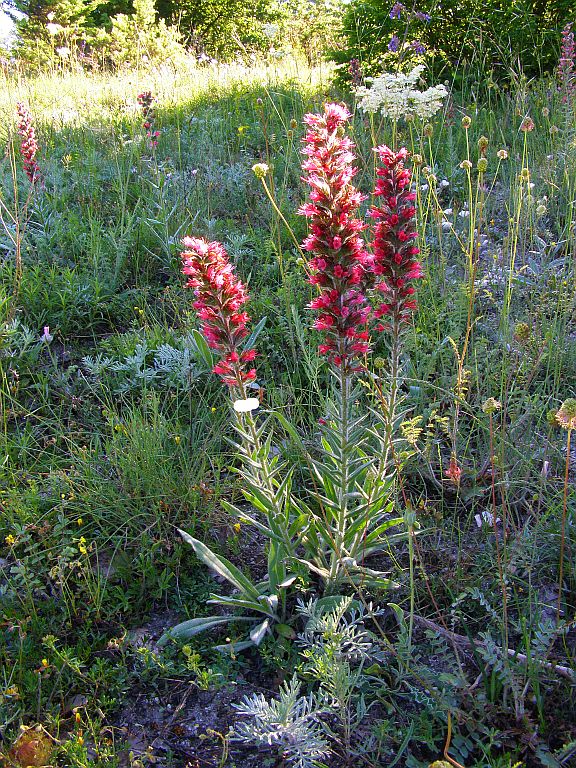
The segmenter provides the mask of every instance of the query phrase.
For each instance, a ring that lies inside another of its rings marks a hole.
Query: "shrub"
[[[462,0],[458,3],[424,2],[416,14],[400,3],[393,4],[388,0],[355,0],[349,6],[343,21],[345,49],[332,54],[334,60],[340,63],[341,79],[348,79],[348,63],[355,58],[359,61],[364,75],[378,74],[384,69],[395,69],[407,59],[411,65],[421,52],[420,43],[433,58],[433,66],[437,75],[447,71],[453,74],[465,63],[475,72],[490,74],[492,78],[504,79],[521,67],[527,76],[534,76],[553,69],[557,61],[560,29],[562,25],[576,16],[572,0],[485,0]]]
[[[326,48],[337,48],[341,39],[341,19],[344,8],[344,0],[286,0],[279,4],[281,15],[279,26],[280,37],[294,49],[303,52],[309,64],[313,64],[319,61],[325,54]]]
[[[112,28],[109,35],[101,31],[99,42],[103,53],[115,66],[126,66],[141,65],[156,66],[169,63],[175,65],[183,60],[186,51],[180,42],[180,35],[174,27],[168,26],[162,18],[157,22],[154,0],[134,0],[134,14],[119,14],[112,19]]]
[[[267,22],[276,20],[278,14],[272,10],[270,0],[196,0],[196,2],[169,0],[159,0],[157,7],[161,16],[170,20],[177,25],[187,44],[195,50],[197,54],[222,59],[232,59],[238,52],[266,46],[266,39],[262,32],[262,25]]]

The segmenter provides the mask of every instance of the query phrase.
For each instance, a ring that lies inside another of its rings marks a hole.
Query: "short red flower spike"
[[[368,214],[375,220],[373,249],[374,257],[373,272],[375,276],[375,289],[381,292],[384,300],[375,310],[374,315],[381,320],[377,330],[385,331],[408,321],[416,306],[414,281],[423,278],[422,266],[417,259],[419,248],[414,244],[417,237],[415,226],[415,205],[416,194],[411,188],[411,171],[403,166],[408,154],[404,147],[396,153],[383,144],[375,149],[383,166],[378,169],[375,196],[382,197],[382,202],[372,207]]]
[[[156,112],[153,105],[155,101],[151,91],[144,91],[138,95],[137,100],[141,107],[144,120],[143,127],[146,131],[146,135],[149,140],[150,149],[155,149],[158,144],[158,137],[162,134],[155,127]]]
[[[252,362],[256,356],[256,350],[242,351],[242,341],[249,333],[247,326],[251,318],[242,308],[249,298],[244,285],[235,275],[224,247],[218,242],[211,242],[198,238],[185,237],[182,242],[185,249],[181,254],[183,265],[182,272],[188,276],[187,287],[194,289],[196,299],[193,305],[202,323],[201,331],[210,347],[218,352],[221,359],[213,368],[213,372],[219,375],[223,383],[242,392],[246,384],[256,380],[256,369],[247,367],[246,363]]]
[[[325,339],[318,349],[335,365],[349,371],[359,370],[358,359],[367,353],[369,348],[367,322],[371,309],[364,293],[367,273],[373,260],[359,234],[365,228],[363,222],[354,216],[363,197],[351,182],[357,171],[354,165],[354,143],[344,135],[345,126],[351,115],[346,107],[338,104],[326,104],[322,115],[306,114],[303,121],[308,125],[303,152],[309,158],[301,165],[307,174],[303,179],[310,187],[310,201],[299,209],[300,214],[309,217],[310,234],[303,243],[303,248],[312,254],[308,264],[311,274],[310,282],[320,287],[320,295],[309,304],[318,313],[314,328],[324,332]]]

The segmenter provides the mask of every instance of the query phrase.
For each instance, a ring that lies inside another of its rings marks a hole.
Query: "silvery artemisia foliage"
[[[301,685],[296,677],[281,687],[278,699],[269,701],[261,694],[247,695],[239,705],[233,705],[239,714],[252,719],[234,726],[233,738],[245,742],[278,747],[289,764],[298,768],[311,768],[322,765],[318,760],[331,754],[330,740],[341,750],[343,734],[347,750],[351,748],[350,736],[361,723],[370,706],[365,703],[363,690],[369,680],[364,671],[364,664],[383,661],[384,655],[377,637],[365,627],[365,621],[380,615],[381,611],[370,606],[364,607],[351,597],[335,597],[327,599],[299,601],[297,611],[305,623],[305,628],[298,636],[298,644],[303,662],[299,669],[317,688],[316,692],[308,696],[300,695]]]
[[[374,661],[382,658],[382,651],[377,637],[365,627],[365,621],[380,614],[380,610],[373,609],[370,604],[367,609],[351,597],[342,597],[329,612],[316,600],[311,600],[305,603],[299,599],[297,612],[306,622],[304,631],[298,635],[298,644],[304,652],[311,649],[316,653],[320,652],[329,653],[334,659],[345,659],[348,663]]]
[[[150,348],[145,340],[136,345],[132,354],[117,359],[99,354],[95,356],[85,356],[82,361],[83,368],[89,375],[97,379],[104,379],[109,382],[113,392],[120,394],[139,389],[144,386],[156,385],[165,387],[188,390],[200,375],[210,370],[200,354],[194,336],[188,335],[177,340],[174,344],[162,344],[156,348]]]
[[[359,100],[358,105],[364,112],[373,114],[379,112],[383,116],[395,120],[410,117],[415,117],[426,120],[434,116],[441,108],[444,100],[448,95],[448,91],[444,85],[433,86],[421,92],[416,86],[425,67],[419,64],[409,74],[395,73],[386,73],[366,80],[371,83],[371,87],[359,86],[354,91]]]
[[[320,759],[330,754],[329,746],[322,732],[319,716],[322,712],[313,696],[300,696],[301,684],[294,676],[290,683],[286,682],[280,687],[278,699],[267,701],[263,694],[254,694],[244,697],[241,703],[233,705],[240,715],[252,718],[248,721],[235,725],[233,738],[240,741],[279,748],[290,765],[296,768],[315,768],[321,765]]]

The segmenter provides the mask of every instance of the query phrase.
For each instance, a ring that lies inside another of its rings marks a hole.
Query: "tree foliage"
[[[222,58],[226,58],[245,47],[251,47],[262,40],[261,28],[263,23],[274,20],[278,14],[274,11],[270,0],[182,0],[157,0],[157,6],[160,16],[178,26],[186,42],[199,52]]]
[[[433,55],[434,67],[438,75],[442,71],[453,74],[464,64],[481,72],[490,72],[494,78],[505,78],[521,69],[527,76],[536,76],[554,67],[558,59],[559,35],[562,25],[576,18],[576,7],[573,0],[461,0],[457,3],[446,0],[425,0],[418,4],[418,12],[430,14],[430,22],[424,22],[411,11],[412,5],[406,2],[399,18],[390,18],[393,0],[355,0],[348,6],[344,20],[345,49],[332,55],[339,64],[344,78],[351,59],[358,59],[365,74],[373,75],[398,66],[398,57],[389,51],[389,45],[394,34],[401,42],[416,39]]]

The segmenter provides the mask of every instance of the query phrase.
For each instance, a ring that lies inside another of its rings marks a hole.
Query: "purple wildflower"
[[[421,55],[423,55],[426,51],[426,49],[422,42],[418,40],[416,40],[411,43],[411,46],[416,54]]]
[[[391,39],[388,45],[388,50],[393,53],[396,53],[399,49],[400,44],[400,40],[398,36],[394,34]]]
[[[403,11],[405,10],[405,6],[399,2],[395,2],[390,11],[389,15],[391,19],[400,19]]]

